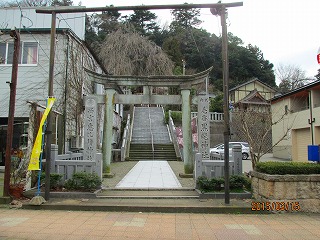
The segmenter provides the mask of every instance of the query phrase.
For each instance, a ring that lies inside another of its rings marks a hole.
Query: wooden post
[[[51,154],[52,132],[52,126],[53,118],[52,111],[50,111],[47,120],[46,137],[47,135],[46,144],[46,159],[45,180],[45,200],[49,200],[50,196],[50,178],[51,158]],[[52,12],[51,33],[50,54],[49,76],[48,95],[48,97],[53,97],[53,91],[54,71],[54,67],[55,47],[56,25],[56,14],[53,10]]]
[[[13,135],[14,114],[15,112],[16,90],[17,82],[18,68],[20,52],[20,36],[19,32],[15,29],[10,32],[10,36],[15,39],[14,40],[14,52],[12,66],[12,73],[10,87],[10,94],[8,118],[7,134],[6,145],[5,168],[3,196],[9,196],[10,181],[11,163],[11,155]]]

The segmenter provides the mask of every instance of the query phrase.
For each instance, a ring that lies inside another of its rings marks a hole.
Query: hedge
[[[295,174],[320,174],[320,164],[313,163],[309,162],[258,162],[255,167],[255,171],[272,175],[276,175]]]
[[[202,176],[197,179],[197,185],[198,189],[202,192],[211,192],[222,191],[224,188],[224,178],[208,178],[204,176]],[[230,190],[246,190],[250,191],[251,189],[251,181],[247,176],[241,175],[231,175],[229,179],[229,186]]]

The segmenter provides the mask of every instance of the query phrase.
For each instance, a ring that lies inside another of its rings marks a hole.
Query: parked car
[[[232,150],[233,146],[237,145],[241,145],[242,149],[242,159],[246,160],[247,159],[249,158],[250,152],[249,144],[246,142],[229,142],[229,151],[230,155],[232,154]],[[212,148],[210,148],[210,153],[214,153],[221,154],[223,157],[224,153],[224,144],[222,143],[217,145]]]

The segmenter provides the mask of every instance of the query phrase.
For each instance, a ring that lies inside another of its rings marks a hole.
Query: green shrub
[[[212,187],[210,188],[214,191],[221,191],[223,188],[224,183],[224,179],[222,178],[212,178],[209,182],[209,183]]]
[[[172,111],[171,114],[171,118],[172,118],[174,123],[176,124],[177,123],[182,123],[182,112],[178,111]],[[165,118],[164,120],[167,125],[169,122],[169,111],[168,111],[166,112],[165,113]]]
[[[202,176],[197,179],[197,185],[198,189],[202,192],[212,192],[219,191],[223,190],[224,180],[224,178],[213,178],[209,179],[204,176]],[[229,186],[230,190],[251,190],[251,180],[247,177],[243,175],[232,175],[231,177],[230,175]]]
[[[89,191],[93,191],[99,188],[100,187],[102,182],[101,181],[98,175],[94,173],[80,172],[76,172],[78,173],[74,173],[71,179],[68,179],[65,183],[65,188],[68,190],[72,190]]]
[[[198,189],[199,189],[203,192],[210,191],[209,188],[210,190],[210,186],[209,179],[208,178],[204,176],[200,176],[197,180],[196,184]]]
[[[256,164],[255,170],[258,172],[274,175],[296,174],[320,174],[320,164],[311,163],[307,162],[260,162]]]
[[[250,191],[251,189],[251,181],[249,177],[242,175],[234,175],[230,176],[229,184],[229,188],[232,190],[241,190],[245,189]]]
[[[50,173],[50,189],[56,189],[62,187],[63,183],[62,185],[62,176],[64,175],[55,173]],[[42,185],[43,184],[45,183],[45,172],[42,172],[40,177],[40,181]]]

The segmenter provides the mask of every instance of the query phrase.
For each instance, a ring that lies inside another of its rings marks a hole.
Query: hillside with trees
[[[198,26],[202,23],[199,19],[200,13],[199,9],[176,9],[171,11],[173,20],[169,26],[161,28],[157,22],[157,15],[147,10],[136,10],[130,15],[123,15],[119,12],[111,11],[87,15],[86,32],[86,40],[93,49],[99,49],[104,43],[108,36],[120,29],[128,29],[141,35],[161,48],[170,58],[174,63],[173,74],[182,74],[183,62],[185,63],[185,70],[186,74],[191,74],[202,71],[212,66],[214,67],[210,75],[210,83],[215,91],[222,91],[222,70],[221,49],[222,51],[221,37],[210,33]],[[262,51],[258,47],[251,44],[245,46],[243,42],[240,38],[230,33],[228,34],[229,46],[230,78],[230,88],[256,77],[273,87],[276,87],[275,76],[273,69],[274,65],[264,58]],[[133,27],[128,28],[128,24]]]

